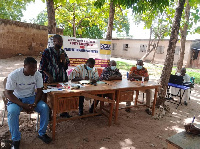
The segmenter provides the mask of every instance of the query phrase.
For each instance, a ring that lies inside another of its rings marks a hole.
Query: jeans
[[[9,101],[8,105],[7,103],[8,118],[8,122],[9,128],[12,138],[13,141],[19,141],[21,138],[21,133],[19,131],[19,118],[20,112],[22,109],[23,108],[18,105]],[[38,132],[40,136],[44,135],[46,132],[47,127],[49,118],[49,108],[47,104],[43,101],[40,100],[34,110],[39,113],[40,113],[40,128]],[[33,104],[35,100],[35,96],[30,96],[32,97],[21,98],[20,100],[24,103],[29,104]]]

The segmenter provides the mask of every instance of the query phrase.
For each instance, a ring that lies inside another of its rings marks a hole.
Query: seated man
[[[122,80],[122,76],[120,72],[119,73],[119,69],[116,68],[116,63],[113,59],[111,62],[110,60],[110,63],[108,67],[104,68],[102,73],[100,77],[100,80],[105,80],[109,81],[114,80]],[[93,104],[92,104],[90,109],[89,110],[90,113],[92,113],[94,108],[94,101]],[[99,100],[97,100],[96,105],[97,106],[99,102]]]
[[[186,83],[192,83],[190,81],[190,77],[187,73],[186,75],[186,68],[182,68],[181,71],[181,73],[177,73],[176,75],[181,76],[183,76],[183,84]],[[183,89],[181,92],[182,93],[184,93],[183,96],[184,105],[188,106],[187,105],[187,100],[189,99],[190,95],[190,90],[188,89],[189,90],[185,90],[185,93]],[[171,87],[171,94],[176,95],[179,93],[179,89],[174,87]]]
[[[136,67],[134,66],[131,68],[128,76],[128,79],[132,81],[137,81],[137,80],[141,81],[143,76],[144,78],[144,80],[147,81],[149,80],[149,77],[147,69],[143,67],[143,61],[141,60],[137,60],[137,64]],[[141,92],[145,92],[146,94],[146,104],[149,108],[151,105],[151,101],[152,97],[151,93],[152,94],[150,89],[147,89]],[[126,105],[129,106],[131,105],[131,102],[127,102]],[[149,109],[146,109],[146,111],[149,115],[150,113]],[[127,112],[130,112],[130,109],[126,109]]]
[[[116,63],[113,59],[111,62],[110,60],[110,65],[108,67],[104,68],[102,73],[100,77],[100,80],[109,80],[107,81],[116,80],[122,80],[122,76],[120,72],[119,73],[119,69],[116,68]]]
[[[86,80],[90,80],[92,84],[95,84],[99,79],[99,77],[98,72],[96,68],[94,68],[95,62],[96,61],[92,58],[89,58],[86,62],[85,64],[82,64],[75,67],[71,73],[69,77],[70,80],[75,81]],[[79,99],[79,114],[80,116],[83,115],[83,110],[84,96],[80,96]]]
[[[7,105],[8,115],[8,122],[9,128],[12,138],[12,148],[19,148],[20,143],[21,135],[19,131],[19,118],[20,112],[23,108],[27,113],[33,113],[31,112],[35,111],[40,113],[40,128],[38,132],[39,133],[38,137],[47,144],[51,142],[51,138],[50,137],[46,135],[46,131],[48,123],[49,117],[49,109],[47,104],[41,100],[42,94],[43,83],[42,76],[37,70],[37,62],[34,58],[30,57],[27,57],[24,61],[24,68],[20,68],[15,70],[8,75],[8,77],[6,85],[6,90],[5,94],[9,101]],[[37,93],[35,96],[35,88],[37,88]]]

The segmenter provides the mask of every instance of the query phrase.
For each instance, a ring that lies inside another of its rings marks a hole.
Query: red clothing
[[[149,77],[147,69],[143,67],[141,70],[138,70],[137,67],[135,67],[135,66],[131,68],[129,74],[129,75],[133,74],[145,77]]]

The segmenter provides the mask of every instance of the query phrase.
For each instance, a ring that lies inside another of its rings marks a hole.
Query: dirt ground
[[[56,130],[56,140],[51,143],[47,145],[37,138],[37,132],[35,131],[36,121],[36,114],[32,114],[30,121],[29,119],[29,115],[21,112],[20,119],[20,129],[22,136],[20,148],[23,149],[52,149],[56,148],[65,149],[167,149],[166,137],[167,138],[179,132],[184,131],[183,123],[187,123],[191,122],[195,114],[196,118],[194,124],[200,124],[199,117],[200,102],[199,98],[200,86],[195,84],[195,88],[192,91],[191,95],[191,99],[188,103],[188,106],[180,105],[177,110],[175,104],[169,103],[168,104],[171,110],[169,114],[168,112],[163,118],[157,119],[149,115],[145,111],[145,107],[136,108],[132,108],[130,113],[128,113],[123,109],[119,111],[118,123],[109,127],[107,118],[104,116],[98,116],[59,123]],[[23,67],[23,61],[25,57],[21,56],[5,59],[0,59],[0,93],[2,94],[3,87],[2,84],[3,79],[12,71],[19,67]],[[5,147],[5,142],[9,142],[10,137],[9,130],[7,123],[7,114],[6,116],[4,124],[0,129],[0,136],[1,144],[2,148],[7,148]],[[4,105],[1,97],[0,100],[0,121],[1,123]],[[85,102],[84,113],[87,113],[89,108],[88,106],[88,102]],[[159,79],[158,76],[151,77],[150,75],[150,79]],[[35,57],[39,63],[40,56]],[[126,104],[121,102],[120,106],[124,106]],[[51,137],[51,132],[47,132]],[[73,112],[72,115],[76,114],[76,112]],[[158,110],[155,112],[158,113]]]

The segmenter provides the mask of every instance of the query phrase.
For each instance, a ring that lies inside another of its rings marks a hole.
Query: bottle
[[[144,77],[142,77],[141,86],[144,86]]]
[[[68,83],[68,89],[70,92],[71,88],[71,80],[69,80]]]

